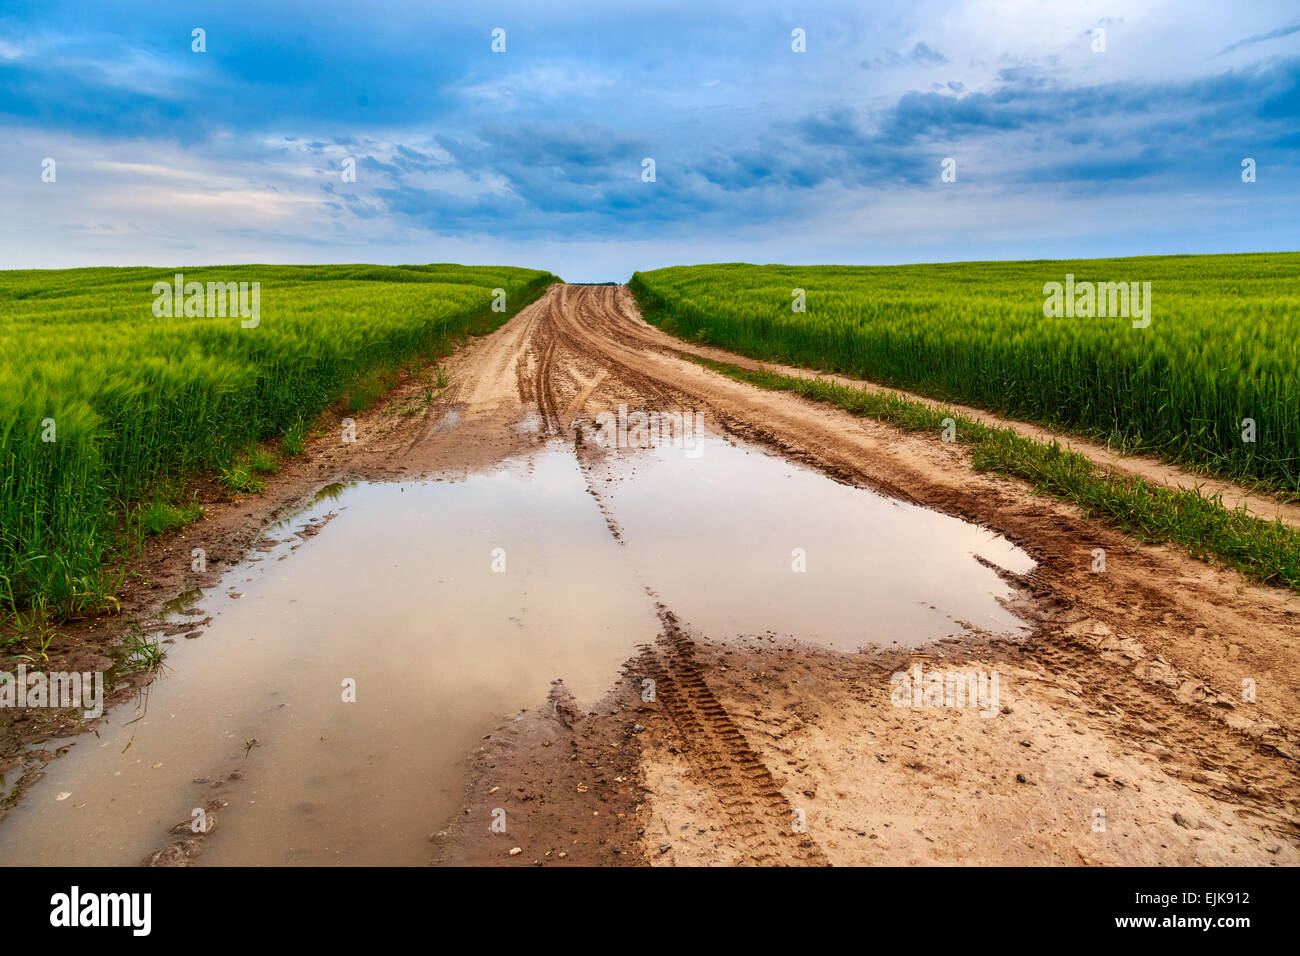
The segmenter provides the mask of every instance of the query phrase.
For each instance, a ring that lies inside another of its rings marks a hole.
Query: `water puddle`
[[[199,864],[427,864],[430,833],[458,809],[464,785],[463,759],[505,716],[544,701],[556,677],[585,705],[604,695],[636,643],[652,641],[659,629],[652,602],[625,567],[626,558],[610,536],[572,455],[559,450],[514,463],[494,474],[414,484],[360,484],[332,489],[289,526],[321,528],[306,538],[289,536],[255,563],[239,566],[201,600],[214,619],[200,640],[170,644],[169,673],[152,683],[145,711],[123,705],[111,711],[98,736],[84,734],[0,824],[0,864],[132,865],[174,838],[168,830],[214,798],[228,800]],[[355,679],[356,703],[343,703],[344,679]],[[191,592],[170,609],[182,613],[200,598]]]
[[[868,643],[916,645],[975,628],[1013,635],[1023,628],[1002,603],[1012,589],[976,556],[1014,572],[1029,570],[1032,560],[1001,537],[953,518],[840,484],[759,450],[707,435],[691,454],[672,448],[612,454],[585,475],[571,449],[558,441],[486,474],[409,483],[340,483],[321,489],[304,511],[273,526],[254,553],[207,592],[188,591],[167,604],[161,619],[203,627],[201,639],[170,644],[166,670],[139,703],[111,709],[98,734],[78,737],[0,825],[0,864],[131,865],[182,836],[193,811],[221,799],[217,829],[205,841],[199,865],[425,864],[432,853],[427,836],[459,808],[465,783],[464,758],[508,715],[543,703],[556,677],[586,706],[609,691],[623,662],[658,633],[656,598],[709,638],[776,632],[850,651]],[[620,533],[611,536],[602,506]]]
[[[867,644],[915,646],[973,630],[1023,637],[1028,630],[1002,603],[1014,590],[977,556],[1015,574],[1031,570],[1035,561],[1004,537],[962,520],[834,481],[813,470],[762,451],[705,433],[695,450],[665,447],[616,454],[610,468],[595,469],[593,482],[620,529],[630,554],[662,601],[682,619],[713,639],[773,632],[852,652]]]

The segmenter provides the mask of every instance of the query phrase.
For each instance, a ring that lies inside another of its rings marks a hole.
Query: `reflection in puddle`
[[[184,616],[191,617],[201,613],[194,605],[203,597],[202,589],[196,588],[183,592],[175,598],[164,603],[160,613],[160,619],[166,619],[176,616]]]
[[[172,645],[171,673],[152,685],[147,714],[125,705],[110,711],[98,737],[84,734],[0,824],[0,864],[131,865],[177,837],[167,831],[214,797],[229,801],[198,862],[202,864],[425,864],[431,854],[428,835],[456,810],[462,796],[462,759],[508,714],[544,701],[556,677],[585,705],[605,695],[636,643],[652,641],[659,627],[651,601],[625,568],[626,559],[610,536],[571,454],[547,452],[491,475],[415,484],[358,484],[297,516],[298,527],[334,510],[334,520],[307,542],[290,537],[266,554],[270,559],[295,546],[293,560],[240,565],[227,576],[244,594],[234,601],[224,583],[205,599],[214,618],[201,640]],[[356,703],[343,703],[344,681],[355,680]]]
[[[673,449],[610,454],[585,477],[572,452],[559,442],[481,476],[403,484],[342,483],[322,488],[303,512],[275,525],[255,552],[205,595],[195,589],[168,603],[163,617],[191,616],[199,599],[212,619],[200,640],[170,644],[170,672],[150,685],[146,708],[123,705],[109,712],[97,735],[82,735],[0,824],[0,864],[132,865],[179,836],[170,830],[214,799],[226,801],[199,864],[425,864],[431,854],[427,836],[459,808],[464,786],[463,759],[508,714],[543,703],[556,677],[586,706],[608,692],[623,662],[660,630],[647,587],[682,620],[715,640],[770,631],[850,650],[867,643],[916,645],[973,627],[1014,634],[1020,623],[998,603],[1011,588],[975,555],[1016,573],[1033,566],[1028,556],[994,534],[952,518],[845,486],[778,458],[707,435],[698,457]],[[589,492],[589,483],[621,533],[619,545]]]
[[[333,501],[338,499],[344,491],[352,486],[354,482],[333,482],[321,488],[311,499],[308,507],[326,501]]]
[[[866,644],[915,646],[974,629],[1014,635],[1026,634],[1021,621],[999,604],[1014,591],[975,555],[1017,574],[1033,568],[1034,560],[1003,537],[956,518],[835,482],[816,471],[709,434],[695,456],[668,446],[617,457],[593,472],[593,483],[620,528],[629,553],[664,603],[682,620],[712,639],[776,632],[851,652]]]

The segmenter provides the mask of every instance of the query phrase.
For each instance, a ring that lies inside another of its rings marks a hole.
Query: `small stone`
[[[1022,773],[1017,773],[1016,778],[1017,782],[1024,784],[1028,782],[1026,775]]]
[[[632,732],[635,734],[639,734],[645,731],[646,729],[644,726],[638,723],[639,724],[635,724]]]
[[[665,854],[671,850],[671,844],[663,844],[659,846],[659,851],[661,854]]]
[[[519,847],[515,847],[510,850],[508,855],[512,857],[520,854],[523,850]]]
[[[1181,827],[1190,828],[1191,824],[1189,822],[1181,813],[1173,813],[1173,821]]]

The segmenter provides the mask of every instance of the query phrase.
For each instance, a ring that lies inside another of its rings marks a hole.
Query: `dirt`
[[[163,601],[194,587],[207,587],[251,547],[260,531],[331,482],[353,478],[404,479],[436,471],[475,471],[548,438],[570,441],[587,475],[595,476],[607,451],[593,441],[597,416],[618,407],[703,412],[711,425],[855,486],[868,488],[985,526],[1025,549],[1038,565],[1017,580],[1016,613],[1033,628],[1026,640],[994,639],[975,631],[922,648],[845,653],[779,635],[697,634],[661,604],[661,634],[632,658],[604,701],[584,712],[557,685],[550,699],[505,725],[467,758],[465,804],[450,822],[431,821],[431,859],[439,863],[720,865],[969,864],[1294,864],[1300,861],[1300,667],[1300,599],[1169,548],[1141,545],[1010,479],[974,471],[963,448],[729,379],[681,358],[688,347],[642,322],[624,287],[553,286],[542,300],[444,363],[450,385],[426,404],[424,381],[407,380],[357,420],[357,442],[342,444],[334,421],[255,498],[207,501],[202,527],[152,541],[123,591],[120,617],[71,623],[51,650],[52,668],[94,670],[132,623],[152,620]],[[915,668],[998,674],[1000,691],[995,715],[969,707],[893,707],[891,677]],[[0,711],[0,767],[15,764],[21,745],[79,729],[73,718]],[[200,534],[209,552],[206,576],[190,572],[190,536]],[[504,834],[489,829],[496,808],[510,821]],[[1092,570],[1096,547],[1106,550],[1105,572]],[[1244,700],[1243,681],[1254,681],[1255,702]],[[1116,465],[1149,470],[1154,464],[1124,460]]]

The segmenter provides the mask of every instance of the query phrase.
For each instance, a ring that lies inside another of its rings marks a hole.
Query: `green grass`
[[[1179,490],[1100,470],[1085,456],[1062,449],[1058,443],[1045,444],[1019,435],[1011,429],[988,426],[946,409],[936,409],[924,403],[826,381],[782,375],[766,370],[753,371],[697,357],[697,363],[732,378],[770,390],[790,392],[907,430],[940,435],[948,418],[956,424],[954,441],[970,446],[974,467],[1026,480],[1038,491],[1077,505],[1088,515],[1105,521],[1146,543],[1177,543],[1197,558],[1218,560],[1257,581],[1300,591],[1300,531],[1275,521],[1264,521],[1240,510],[1226,509],[1219,496],[1206,496],[1198,490]]]
[[[550,273],[506,267],[435,266],[242,266],[167,269],[112,268],[0,271],[0,574],[7,582],[0,613],[41,604],[54,614],[112,604],[111,591],[121,576],[123,538],[129,536],[133,509],[145,502],[144,526],[164,529],[177,520],[166,497],[154,505],[155,488],[209,470],[233,493],[255,492],[277,465],[262,443],[277,440],[284,455],[301,454],[312,421],[337,402],[354,411],[369,406],[403,368],[435,361],[470,336],[491,331],[557,281]],[[170,281],[177,271],[189,282],[260,282],[260,325],[243,329],[239,317],[155,317],[153,283]],[[491,312],[493,288],[506,289],[508,312]]]
[[[219,469],[218,478],[221,485],[232,495],[254,494],[261,493],[265,488],[265,481],[257,476],[250,463],[246,460],[242,460]]]
[[[205,514],[203,509],[196,501],[182,506],[165,501],[153,500],[139,507],[137,517],[141,531],[148,535],[155,535],[187,526]]]
[[[120,670],[131,673],[147,673],[158,669],[162,664],[166,652],[157,636],[150,638],[137,628],[132,631],[126,642],[123,655],[119,662]]]
[[[280,464],[273,454],[261,448],[254,448],[248,455],[248,465],[255,474],[272,474],[279,470]]]
[[[280,440],[281,451],[287,456],[295,456],[304,453],[308,429],[308,425],[301,420],[289,426]]]
[[[1150,257],[1102,260],[961,263],[888,267],[711,265],[670,268],[635,274],[630,282],[647,320],[684,339],[711,344],[760,360],[840,373],[1084,435],[1127,452],[1139,451],[1283,495],[1300,494],[1300,253]],[[1131,318],[1051,318],[1044,316],[1044,284],[1063,281],[1068,272],[1079,282],[1151,282],[1151,325],[1134,329]],[[1242,420],[1255,421],[1256,442],[1242,441]],[[805,290],[806,312],[793,311],[795,289]]]

